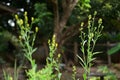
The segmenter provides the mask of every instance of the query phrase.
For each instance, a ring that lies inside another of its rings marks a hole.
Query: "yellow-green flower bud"
[[[55,37],[56,37],[54,33],[52,40],[53,44],[55,44]]]
[[[39,29],[37,28],[39,27],[35,27],[35,30],[37,33]]]
[[[91,26],[91,22],[92,21],[88,20],[88,28],[92,27]]]
[[[101,17],[98,21],[99,24],[102,24],[102,20]]]
[[[23,37],[19,36],[19,40],[23,39],[21,38]]]
[[[21,18],[19,21],[20,26],[21,25],[23,25],[23,20]]]
[[[54,40],[55,38],[55,33],[53,36]]]
[[[31,21],[34,21],[34,17],[31,17]]]
[[[84,23],[83,21],[81,24],[81,27],[83,27]]]
[[[50,40],[48,40],[48,44],[50,44]]]
[[[73,71],[75,75],[76,73],[76,66],[73,66]]]
[[[90,14],[88,17],[89,21],[92,17]]]
[[[92,34],[91,32],[90,37],[93,38],[94,36],[93,32]]]
[[[58,54],[58,58],[62,57],[61,56],[61,54]]]
[[[29,27],[29,24],[27,24],[27,27]]]
[[[16,13],[15,17],[17,21],[18,19],[18,15]]]
[[[58,47],[58,44],[56,42],[56,47]]]
[[[83,30],[83,28],[79,28],[79,31]]]
[[[25,22],[28,22],[28,18],[29,17],[25,16]]]
[[[24,16],[27,16],[27,12],[25,10]]]
[[[97,13],[97,11],[95,11],[94,14],[95,16]]]
[[[73,71],[77,70],[76,69],[76,66],[73,66]]]
[[[89,34],[89,39],[92,39],[94,36],[94,34],[92,33]]]

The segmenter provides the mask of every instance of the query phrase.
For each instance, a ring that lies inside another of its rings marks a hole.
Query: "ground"
[[[72,73],[72,67],[66,66],[64,68],[63,66],[62,73],[62,79],[60,80],[72,80],[72,75],[73,71]],[[13,75],[14,68],[12,67],[6,66],[2,66],[0,69],[0,80],[4,80],[3,77],[3,69],[12,75]],[[120,64],[116,64],[112,65],[108,68],[114,73],[115,73],[118,79],[119,80],[120,80],[120,75],[119,77],[120,73]],[[84,80],[82,78],[83,71],[84,71],[82,67],[78,66],[75,68],[77,69],[76,72],[77,70],[76,78],[80,80]],[[20,70],[19,75],[19,80],[26,80],[24,74],[25,76],[25,71],[24,70]],[[97,66],[95,66],[91,68],[91,72],[95,73],[97,70]],[[39,65],[40,69],[42,66],[43,65]],[[104,65],[108,65],[106,64],[100,64],[104,66]]]

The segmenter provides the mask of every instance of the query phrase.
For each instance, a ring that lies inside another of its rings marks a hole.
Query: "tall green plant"
[[[23,49],[24,54],[27,59],[28,59],[30,63],[32,68],[31,69],[27,71],[28,79],[31,80],[36,80],[36,76],[35,73],[36,75],[37,63],[36,65],[35,60],[32,59],[32,55],[36,50],[37,49],[32,46],[34,46],[34,42],[36,37],[36,35],[38,31],[38,27],[35,27],[35,31],[32,30],[33,25],[32,24],[34,20],[34,18],[31,18],[31,22],[32,21],[30,25],[28,22],[27,12],[25,12],[24,15],[24,19],[19,18],[16,14],[15,16],[16,20],[19,27],[19,32],[20,36],[19,37],[19,41]]]
[[[55,60],[54,55],[57,48],[57,43],[55,41],[55,35],[53,35],[52,40],[51,42],[49,39],[48,44],[49,42],[49,47],[50,51],[49,55],[46,60],[47,64],[46,64],[45,68],[44,68],[41,70],[39,72],[41,76],[40,75],[40,80],[60,80],[61,78],[61,74],[59,68],[59,62],[60,54],[58,54],[58,56]],[[55,71],[55,75],[54,73]]]
[[[95,52],[93,51],[97,40],[101,35],[101,32],[103,28],[102,24],[102,20],[101,17],[98,21],[98,25],[96,28],[95,26],[94,22],[95,24],[95,14],[96,16],[97,12],[95,12],[93,17],[93,19],[91,15],[89,15],[88,20],[87,32],[84,32],[82,29],[82,32],[80,28],[80,32],[81,44],[81,49],[83,56],[83,58],[79,56],[78,56],[81,62],[80,63],[84,69],[84,73],[83,76],[84,80],[88,79],[87,78],[87,74],[88,76],[90,74],[90,70],[92,65],[92,61],[95,60],[94,55],[98,54],[100,52]],[[81,27],[83,27],[84,23],[81,23]]]
[[[48,41],[49,45],[50,51],[49,55],[46,60],[47,64],[46,64],[45,68],[41,69],[42,70],[37,70],[37,63],[36,65],[34,58],[33,60],[32,55],[36,50],[37,49],[33,47],[34,45],[35,40],[37,32],[38,32],[38,27],[35,27],[35,31],[32,31],[32,29],[33,25],[32,25],[34,22],[34,18],[31,18],[31,22],[32,21],[30,25],[28,22],[27,12],[25,12],[24,15],[24,20],[19,18],[18,17],[17,15],[15,16],[17,21],[17,23],[20,29],[20,34],[19,39],[20,39],[19,41],[23,49],[25,57],[27,58],[31,65],[31,69],[30,69],[27,71],[26,71],[28,78],[28,80],[54,80],[52,79],[56,80],[60,80],[61,76],[61,74],[59,70],[59,61],[60,55],[58,55],[58,56],[55,60],[54,58],[54,54],[57,48],[57,43],[55,41],[55,36],[54,34],[51,42],[50,40]],[[56,73],[58,74],[54,74],[54,71],[58,72]]]

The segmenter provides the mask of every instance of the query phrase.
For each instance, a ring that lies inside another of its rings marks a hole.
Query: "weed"
[[[93,19],[91,15],[89,15],[88,20],[87,32],[85,32],[81,29],[83,28],[80,28],[80,34],[81,42],[80,46],[81,44],[81,49],[83,56],[83,58],[79,56],[77,57],[80,59],[80,63],[84,69],[84,73],[83,76],[84,80],[88,79],[87,78],[87,74],[88,76],[90,74],[90,70],[92,65],[92,61],[95,60],[94,55],[98,54],[100,52],[93,52],[97,39],[101,36],[101,32],[103,28],[102,24],[102,20],[101,17],[98,21],[98,25],[96,28],[94,23],[95,21],[95,14],[96,16],[97,12],[95,12],[93,17]],[[81,27],[85,26],[84,25],[84,23],[81,23]]]
[[[105,80],[117,80],[117,78],[113,72],[106,66],[99,66],[98,68],[98,72],[102,72],[103,74],[107,74],[105,78]]]
[[[52,79],[56,80],[60,80],[61,76],[61,74],[59,70],[59,62],[60,54],[57,55],[59,56],[55,59],[54,60],[54,55],[55,51],[57,48],[57,43],[55,41],[55,36],[54,34],[51,42],[49,41],[51,40],[48,41],[50,50],[49,57],[47,57],[46,61],[47,63],[45,67],[46,68],[40,69],[42,70],[37,70],[37,63],[36,65],[34,58],[33,60],[32,55],[36,50],[37,49],[33,47],[34,45],[35,40],[37,32],[38,32],[38,27],[35,27],[35,31],[32,31],[32,23],[34,22],[34,18],[31,18],[31,22],[32,21],[30,25],[28,22],[27,12],[25,12],[24,15],[24,21],[23,19],[19,19],[17,15],[16,16],[17,23],[20,29],[20,32],[19,41],[23,49],[24,54],[26,58],[27,58],[31,65],[31,69],[30,69],[27,71],[26,71],[28,78],[28,80],[54,80]],[[58,74],[54,74],[54,69],[57,73]]]
[[[75,80],[76,80],[76,66],[73,66],[73,70],[72,79]]]

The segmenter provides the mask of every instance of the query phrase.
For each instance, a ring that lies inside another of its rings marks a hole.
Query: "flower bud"
[[[97,13],[97,11],[95,11],[94,14],[95,16]]]
[[[19,40],[23,39],[21,38],[23,37],[19,36]]]
[[[89,21],[92,17],[90,14],[88,17]]]
[[[37,28],[39,27],[35,27],[35,30],[37,33],[39,29]]]
[[[24,16],[27,16],[27,12],[25,10]]]
[[[101,17],[98,21],[99,24],[102,24],[102,20]]]
[[[58,46],[57,42],[56,44],[56,48]]]
[[[58,58],[62,57],[61,56],[61,54],[58,54]]]
[[[15,17],[18,21],[18,15],[16,13]]]
[[[23,20],[21,18],[19,21],[20,26],[21,25],[23,25]]]
[[[84,23],[83,21],[81,24],[81,27],[83,27]]]
[[[27,24],[27,28],[28,27],[31,25]]]
[[[31,21],[34,21],[34,17],[31,17]]]

